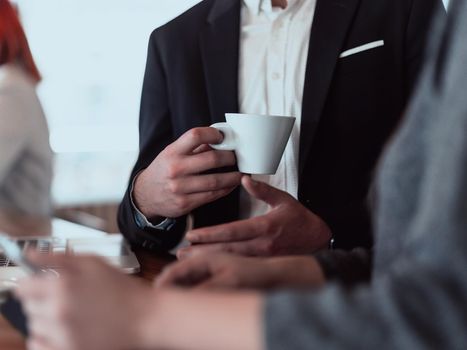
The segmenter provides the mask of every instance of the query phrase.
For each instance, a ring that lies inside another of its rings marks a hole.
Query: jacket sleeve
[[[328,288],[319,293],[313,295],[282,293],[269,296],[266,302],[265,316],[267,349],[273,350],[340,349],[465,349],[467,342],[467,321],[465,316],[467,312],[466,270],[455,269],[459,276],[450,271],[441,271],[441,268],[433,269],[419,265],[413,266],[412,262],[405,260],[406,268],[400,265],[400,271],[394,271],[390,276],[378,278],[371,288],[361,288],[349,293],[337,285]],[[465,266],[466,260],[457,262]]]
[[[444,6],[442,0],[412,0],[411,5],[406,32],[405,41],[405,59],[407,90],[410,98],[419,79],[420,72],[424,64],[429,38],[430,28],[434,18],[438,18],[441,16],[446,17],[446,11]]]
[[[142,93],[139,128],[140,140],[140,149],[137,161],[130,178],[129,186],[121,203],[118,214],[118,222],[121,231],[131,243],[155,250],[169,250],[175,247],[181,240],[184,234],[186,222],[186,217],[178,218],[176,223],[170,230],[166,231],[148,228],[142,229],[136,223],[131,197],[132,184],[135,177],[139,172],[147,168],[160,152],[173,141],[173,136],[166,77],[162,61],[157,48],[157,30],[152,33],[149,43],[147,61]]]
[[[323,271],[327,281],[338,281],[346,286],[350,287],[359,283],[365,283],[370,281],[371,277],[372,257],[372,253],[370,250],[362,248],[356,248],[351,251],[339,250],[322,251],[314,254]]]

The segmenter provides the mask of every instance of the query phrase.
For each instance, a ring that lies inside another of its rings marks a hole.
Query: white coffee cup
[[[270,175],[275,174],[279,165],[295,122],[295,117],[285,116],[276,116],[245,114],[237,114],[229,113],[225,115],[227,122],[210,125],[222,132],[224,136],[223,142],[219,144],[209,145],[216,150],[223,150],[234,151],[236,155],[238,167],[241,173]]]

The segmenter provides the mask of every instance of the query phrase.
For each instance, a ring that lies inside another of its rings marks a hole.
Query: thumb
[[[275,188],[265,183],[256,181],[249,176],[243,176],[242,180],[242,184],[245,189],[251,196],[255,198],[263,201],[273,207],[277,206],[290,199],[290,195],[285,192]]]
[[[211,290],[215,291],[233,289],[235,285],[237,278],[233,279],[230,277],[223,274],[216,274],[211,276],[206,280],[199,283],[194,287],[194,290],[199,291],[204,291]]]

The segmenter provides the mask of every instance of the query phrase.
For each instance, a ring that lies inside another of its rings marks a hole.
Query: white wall
[[[80,203],[114,201],[120,198],[126,186],[128,175],[136,157],[138,141],[138,118],[142,81],[146,58],[148,38],[153,29],[168,21],[200,0],[17,0],[33,53],[44,78],[39,88],[39,93],[50,125],[52,146],[56,154],[56,173],[53,189],[55,201],[60,204],[75,204]]]
[[[128,134],[128,129],[136,131],[142,77],[145,64],[148,37],[151,31],[198,1],[194,0],[45,0],[17,0],[19,5],[33,52],[45,80],[40,87],[40,94],[51,126],[53,147],[58,152],[103,150],[119,148],[125,150],[134,149],[137,136],[134,132],[131,140],[127,137],[122,140],[121,133]],[[114,126],[114,132],[102,141],[102,133],[110,126]],[[88,130],[86,143],[81,142],[82,132],[91,125],[95,132]],[[73,133],[68,132],[73,127]]]

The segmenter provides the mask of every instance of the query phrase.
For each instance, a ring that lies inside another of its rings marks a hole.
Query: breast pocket
[[[340,54],[337,67],[337,74],[342,75],[365,71],[377,71],[383,69],[386,61],[386,54],[387,50],[384,40],[377,40],[353,47],[345,50]]]

